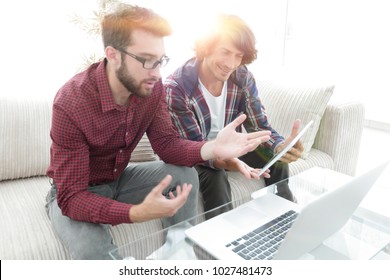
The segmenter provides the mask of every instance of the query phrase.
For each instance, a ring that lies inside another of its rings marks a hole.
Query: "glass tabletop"
[[[340,231],[326,239],[322,244],[308,254],[304,255],[301,259],[390,259],[390,216],[385,198],[390,196],[390,189],[376,183],[354,213]],[[152,233],[110,252],[113,259],[156,260],[168,259],[187,260],[215,259],[210,254],[186,238],[185,231],[189,228],[205,221],[205,212],[197,216],[160,231]],[[288,179],[288,188],[284,194],[286,198],[292,200],[300,206],[304,206],[313,200],[330,190],[338,187],[353,179],[350,176],[327,169],[315,167],[293,176]],[[272,185],[261,189],[253,193],[252,198],[259,197],[267,193],[275,193],[276,185]],[[248,202],[242,200],[231,201],[233,208]],[[219,211],[214,209],[208,212]],[[277,183],[283,185],[284,181]]]

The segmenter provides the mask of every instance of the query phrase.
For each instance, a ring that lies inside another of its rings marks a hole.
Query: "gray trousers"
[[[192,189],[185,205],[172,217],[162,219],[163,228],[165,228],[195,216],[197,213],[197,204],[199,184],[197,171],[193,168],[183,167],[167,164],[159,161],[155,162],[128,165],[117,180],[108,184],[89,186],[89,191],[108,198],[131,204],[137,204],[141,203],[147,194],[168,174],[172,175],[173,179],[171,185],[167,188],[166,193],[185,183],[192,183]],[[46,208],[53,227],[55,231],[70,254],[72,259],[111,259],[109,252],[117,248],[109,231],[109,225],[78,221],[63,215],[57,203],[55,183],[48,194]]]

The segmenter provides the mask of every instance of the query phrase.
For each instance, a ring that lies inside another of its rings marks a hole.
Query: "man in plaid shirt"
[[[271,131],[270,140],[258,146],[256,150],[239,158],[224,160],[212,160],[196,166],[199,176],[201,193],[203,197],[205,210],[212,209],[231,201],[231,190],[225,170],[232,170],[239,171],[248,178],[258,178],[256,169],[262,167],[272,156],[286,145],[284,138],[275,131],[268,122],[265,110],[261,103],[255,81],[252,74],[245,65],[250,64],[257,56],[254,34],[243,20],[233,15],[221,15],[217,18],[215,26],[207,26],[208,33],[198,39],[195,44],[196,57],[189,60],[166,79],[164,83],[169,110],[174,124],[183,138],[197,141],[201,141],[214,139],[219,131],[229,124],[241,114],[246,114],[247,118],[243,124],[247,132],[262,131]],[[295,161],[300,157],[303,150],[302,144],[299,140],[292,149],[263,176],[268,186],[289,177],[288,163]],[[293,200],[292,194],[286,183],[277,185],[278,194],[288,199]],[[295,120],[290,138],[297,134],[300,126],[300,120]],[[219,213],[225,211],[231,209],[231,205],[227,204],[226,207],[221,207]],[[213,211],[209,218],[219,212]],[[290,141],[289,137],[286,142]]]
[[[148,9],[129,5],[123,5],[114,12],[105,16],[102,22],[102,34],[105,51],[105,59],[92,65],[85,71],[76,75],[60,89],[54,100],[51,133],[52,140],[50,165],[46,174],[52,178],[52,187],[47,197],[47,210],[54,228],[73,259],[110,259],[109,252],[115,249],[108,225],[141,222],[161,217],[165,227],[195,216],[197,203],[198,177],[193,166],[214,158],[233,158],[247,153],[269,138],[269,133],[261,132],[248,135],[236,132],[235,128],[245,120],[245,116],[238,118],[212,141],[190,141],[181,138],[171,122],[161,81],[160,70],[169,60],[165,53],[163,38],[172,32],[167,21]],[[148,137],[153,149],[162,160],[143,164],[128,165],[132,152],[145,132]]]

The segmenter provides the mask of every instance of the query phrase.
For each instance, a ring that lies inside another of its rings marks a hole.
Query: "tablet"
[[[258,175],[260,176],[267,170],[277,161],[294,146],[297,142],[304,134],[313,123],[313,120],[311,120],[297,135],[285,148],[278,153],[275,154],[266,164],[266,165],[262,167],[262,169]]]

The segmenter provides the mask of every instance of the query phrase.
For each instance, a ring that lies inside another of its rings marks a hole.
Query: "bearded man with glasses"
[[[72,78],[59,90],[54,100],[51,133],[52,140],[50,165],[46,173],[51,179],[52,187],[47,196],[47,211],[54,229],[73,259],[110,259],[109,252],[116,249],[109,231],[109,226],[125,223],[136,223],[161,218],[164,228],[194,216],[196,212],[199,183],[197,173],[193,166],[214,158],[223,159],[234,158],[247,153],[269,138],[269,133],[263,132],[244,134],[236,132],[236,128],[246,119],[245,115],[238,118],[212,141],[193,141],[182,139],[171,123],[159,71],[168,61],[165,51],[163,38],[172,32],[167,21],[149,9],[123,4],[115,11],[104,16],[102,23],[102,35],[105,51],[105,58]],[[139,164],[128,164],[133,151],[145,132],[155,152],[162,160]]]

